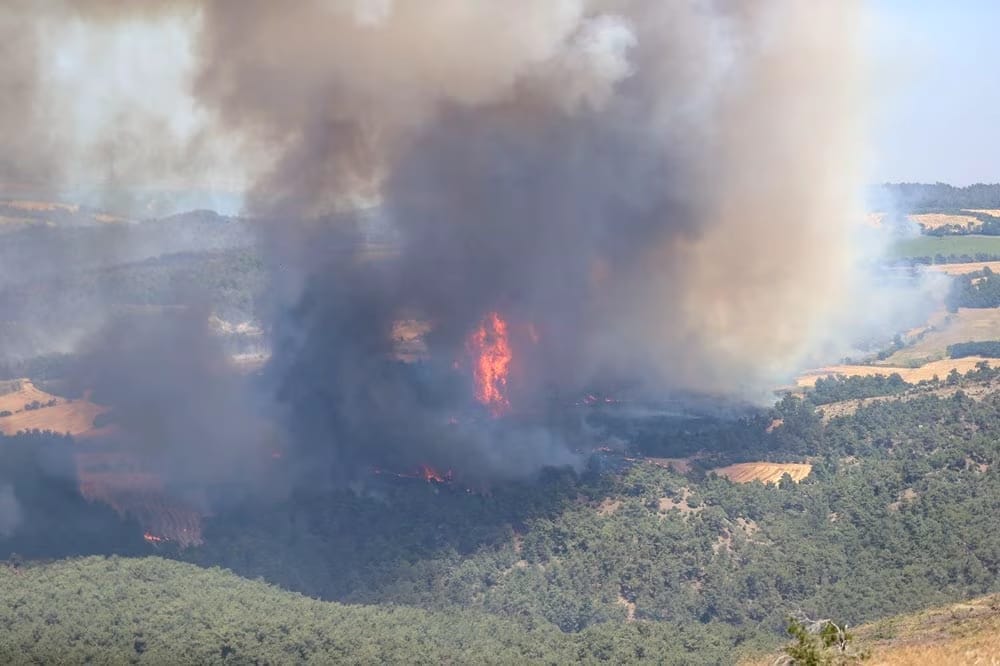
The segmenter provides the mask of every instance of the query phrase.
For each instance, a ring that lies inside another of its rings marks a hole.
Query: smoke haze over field
[[[572,403],[585,391],[637,385],[647,397],[683,390],[758,399],[804,364],[847,349],[859,325],[889,331],[889,321],[858,321],[867,298],[880,303],[858,252],[862,177],[861,59],[855,41],[861,11],[855,2],[656,2],[563,0],[533,3],[402,0],[283,3],[246,1],[147,3],[139,16],[120,16],[133,5],[96,1],[76,5],[79,32],[162,24],[185,56],[177,72],[143,81],[143,91],[184,90],[191,106],[121,104],[125,133],[81,121],[50,138],[77,146],[100,146],[130,173],[173,176],[193,163],[200,171],[236,152],[250,177],[246,211],[260,220],[259,241],[274,276],[267,303],[273,351],[265,382],[305,468],[340,470],[346,479],[371,464],[405,467],[425,462],[454,468],[474,479],[509,478],[572,460],[566,429],[552,426],[549,407]],[[467,338],[494,311],[510,326],[509,418],[493,419],[474,401]],[[4,138],[36,136],[14,128],[34,121],[29,100],[45,100],[43,71],[59,70],[43,29],[40,49],[18,48],[23,57],[7,65],[25,93],[1,118]],[[428,323],[422,363],[395,363],[394,326],[402,319]],[[67,176],[19,158],[3,163],[5,179]],[[51,23],[24,5],[14,5],[2,31]],[[44,158],[52,146],[17,140],[8,152]],[[101,173],[112,159],[87,149],[88,164]],[[371,238],[391,241],[391,252],[372,258]],[[166,364],[193,345],[150,355]],[[152,335],[143,343],[166,350],[171,341]],[[205,403],[242,413],[226,400]],[[208,428],[203,438],[229,440]],[[137,70],[158,72],[155,59]],[[106,365],[129,362],[107,354]]]

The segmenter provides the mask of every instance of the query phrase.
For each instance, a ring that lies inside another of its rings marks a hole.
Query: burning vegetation
[[[475,398],[489,409],[493,417],[499,417],[510,408],[510,403],[506,395],[507,382],[512,355],[508,337],[507,324],[497,312],[491,312],[486,316],[481,324],[469,337],[467,348],[473,359],[473,377],[475,385]]]

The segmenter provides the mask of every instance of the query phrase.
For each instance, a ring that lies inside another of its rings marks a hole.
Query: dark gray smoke
[[[477,481],[529,475],[545,464],[567,464],[589,435],[565,411],[589,391],[627,390],[647,398],[687,391],[757,399],[800,367],[841,351],[859,323],[855,316],[873,291],[858,250],[861,129],[857,35],[859,10],[855,2],[648,2],[637,0],[562,0],[533,3],[399,0],[274,2],[270,0],[154,3],[129,21],[187,27],[191,98],[198,123],[183,151],[160,143],[160,132],[143,132],[142,151],[111,143],[137,174],[171,172],[179,155],[205,155],[207,146],[236,146],[241,170],[253,176],[246,212],[260,220],[259,243],[272,275],[265,308],[273,355],[250,397],[219,373],[198,338],[175,330],[137,331],[144,345],[133,350],[114,333],[94,368],[136,391],[121,407],[137,433],[150,424],[180,475],[189,455],[164,414],[178,404],[192,439],[220,449],[223,462],[257,439],[247,412],[275,419],[300,471],[349,480],[372,464],[404,470],[425,462]],[[494,312],[506,322],[511,356],[501,411],[477,401],[469,338]],[[116,25],[126,5],[95,1],[77,5],[79,20],[89,25]],[[400,329],[421,331],[406,342],[419,351],[405,354]],[[147,387],[144,378],[166,365],[175,365]]]
[[[524,6],[444,2],[298,4],[292,12],[265,2],[242,4],[238,16],[224,3],[207,10],[197,91],[223,126],[249,135],[278,154],[251,193],[252,210],[267,216],[264,243],[280,269],[271,373],[295,441],[329,458],[329,467],[349,472],[366,463],[450,466],[469,476],[515,476],[570,459],[566,451],[587,441],[582,432],[552,425],[556,414],[590,390],[629,386],[646,396],[693,390],[745,396],[774,383],[810,353],[820,336],[818,331],[858,285],[849,260],[856,165],[855,63],[850,39],[855,9],[827,3],[807,14],[794,2],[733,5],[561,2]],[[508,323],[513,357],[506,389],[511,415],[495,420],[474,399],[466,340],[493,311]],[[393,360],[395,322],[426,321],[425,352],[417,364]],[[372,240],[384,239],[392,250],[375,259]],[[376,211],[366,216],[350,212],[361,204]]]

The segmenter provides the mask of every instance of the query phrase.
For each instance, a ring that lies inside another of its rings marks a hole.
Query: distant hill
[[[968,209],[1000,209],[1000,183],[988,184],[975,184],[964,187],[957,187],[943,183],[926,184],[916,183],[886,183],[875,187],[870,192],[870,199],[878,210],[896,210],[909,213],[917,213],[927,211],[934,211]]]

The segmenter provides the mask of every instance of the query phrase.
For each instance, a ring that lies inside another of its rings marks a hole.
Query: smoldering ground
[[[258,245],[271,270],[271,284],[262,307],[274,354],[254,393],[290,443],[301,469],[351,478],[371,464],[450,466],[476,480],[529,475],[543,465],[568,463],[585,430],[566,426],[557,409],[590,388],[629,385],[649,397],[684,390],[756,400],[804,364],[849,348],[865,303],[882,296],[858,254],[863,140],[862,57],[856,42],[861,9],[855,2],[650,2],[622,0],[523,3],[404,0],[278,3],[251,1],[154,3],[126,19],[148,25],[182,15],[188,56],[187,93],[198,123],[187,142],[203,165],[217,145],[237,146],[241,167],[253,177],[246,211],[258,219]],[[191,439],[227,449],[247,433],[216,425],[238,423],[248,408],[219,385],[191,382],[188,373],[164,372],[136,415],[139,423],[169,421],[171,394],[216,411],[216,420],[187,419]],[[510,326],[509,416],[494,419],[473,397],[467,338],[493,312]],[[137,357],[196,372],[184,355],[199,342],[142,334],[151,349],[137,355],[104,354],[98,370],[127,387],[153,372],[133,372]],[[393,330],[400,319],[425,322],[424,351],[418,363],[396,359]],[[153,132],[132,152],[137,176],[177,167]],[[89,2],[76,6],[76,19],[86,25],[121,25],[125,4]],[[892,330],[896,320],[864,322],[875,330]],[[177,438],[166,437],[164,456],[173,456]],[[375,239],[390,250],[372,252]]]

